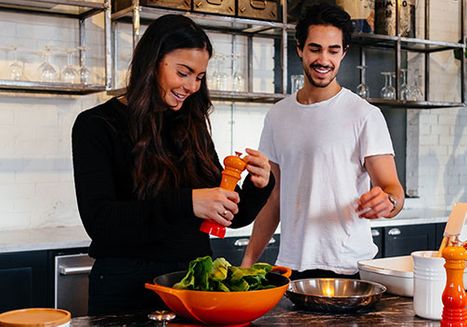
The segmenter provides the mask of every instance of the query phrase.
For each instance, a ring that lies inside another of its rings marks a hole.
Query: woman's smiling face
[[[159,82],[161,90],[161,96],[165,103],[173,110],[179,110],[182,106],[184,101],[192,94],[200,90],[201,82],[206,73],[209,59],[209,52],[205,49],[196,49],[188,48],[186,49],[178,49],[168,53],[164,56],[159,65]]]

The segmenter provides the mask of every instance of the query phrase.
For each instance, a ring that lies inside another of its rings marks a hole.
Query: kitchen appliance
[[[185,10],[191,10],[191,6],[192,2],[191,0],[140,0],[138,4],[145,6],[156,7],[176,9]],[[116,12],[127,8],[132,6],[133,0],[113,0],[112,3],[112,12]]]
[[[289,286],[286,292],[286,296],[299,308],[307,310],[337,313],[338,312],[353,312],[369,308],[377,302],[386,290],[386,286],[373,282],[361,280],[338,278],[310,278],[308,279],[302,279],[291,281]]]
[[[402,296],[412,297],[414,293],[414,264],[411,256],[398,256],[396,257],[380,258],[376,259],[364,260],[358,262],[358,266],[361,279],[379,283],[387,287],[388,294],[389,293]],[[464,271],[464,286],[467,286],[467,271]]]
[[[88,290],[89,280],[88,276],[95,260],[86,254],[80,253],[81,254],[61,255],[55,256],[55,281],[54,304],[55,308],[64,309],[70,311],[73,317],[87,315],[88,299]]]
[[[154,279],[154,284],[147,283],[145,287],[152,290],[158,294],[169,308],[179,316],[193,321],[197,321],[207,325],[236,325],[245,324],[260,317],[273,308],[279,302],[287,288],[291,271],[289,268],[275,266],[272,270],[282,273],[271,272],[266,275],[269,284],[273,285],[276,287],[266,289],[249,291],[231,292],[217,292],[177,289],[171,287],[178,282],[186,275],[186,271],[172,273],[159,276]]]
[[[222,15],[235,16],[235,0],[193,0],[193,11],[198,12],[213,13]]]
[[[271,21],[277,21],[281,19],[280,11],[279,0],[237,0],[237,15],[240,17],[259,19]]]

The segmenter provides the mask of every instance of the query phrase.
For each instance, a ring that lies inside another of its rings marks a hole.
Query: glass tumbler
[[[304,85],[304,75],[291,75],[291,94],[293,94],[303,87]]]

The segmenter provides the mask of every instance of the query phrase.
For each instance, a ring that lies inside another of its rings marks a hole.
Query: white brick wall
[[[452,109],[415,110],[409,111],[408,136],[408,182],[409,188],[418,183],[418,188],[420,199],[407,201],[407,205],[417,207],[431,207],[450,208],[454,202],[467,202],[467,109],[452,108]],[[430,99],[441,101],[460,101],[460,61],[454,59],[452,50],[431,55],[430,66],[431,81]],[[460,20],[458,8],[460,0],[444,0],[440,1],[431,1],[431,20],[430,39],[457,42],[460,38],[459,24]],[[421,60],[421,56],[413,58],[409,62],[409,70],[411,64],[418,67],[422,67],[417,60]],[[421,15],[423,1],[419,0],[418,10]],[[422,31],[423,25],[418,25],[418,32]]]

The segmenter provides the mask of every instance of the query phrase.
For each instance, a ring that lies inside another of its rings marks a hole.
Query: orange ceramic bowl
[[[147,283],[145,287],[152,290],[158,294],[169,308],[181,317],[208,325],[244,325],[262,316],[276,306],[284,294],[288,286],[291,272],[289,268],[275,266],[272,273],[268,273],[267,278],[269,283],[277,286],[269,289],[238,292],[215,292],[191,290],[180,290],[172,288],[173,285],[181,280],[185,275],[185,271],[171,273],[160,276],[154,279],[154,284]]]

